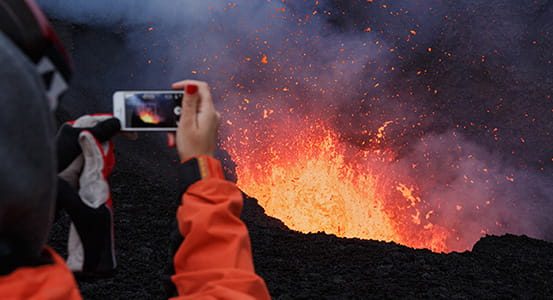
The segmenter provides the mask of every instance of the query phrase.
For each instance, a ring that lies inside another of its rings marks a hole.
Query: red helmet
[[[38,5],[32,0],[0,0],[0,31],[10,38],[20,49],[36,66],[37,70],[44,80],[47,95],[50,102],[50,107],[53,111],[56,108],[59,98],[67,88],[72,72],[72,64],[68,55],[58,38],[48,20]]]

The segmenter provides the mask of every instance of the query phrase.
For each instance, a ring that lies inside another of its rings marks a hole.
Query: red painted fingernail
[[[190,84],[186,86],[186,93],[190,95],[191,95],[195,94],[198,90],[198,86],[194,84]]]

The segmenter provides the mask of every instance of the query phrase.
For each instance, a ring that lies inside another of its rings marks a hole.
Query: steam
[[[448,246],[459,251],[468,248],[467,241],[476,241],[484,234],[501,234],[505,233],[524,234],[540,238],[551,239],[551,195],[550,178],[535,171],[514,166],[508,163],[494,151],[485,148],[481,145],[460,135],[455,130],[442,134],[427,134],[404,159],[392,167],[399,174],[398,179],[405,175],[404,182],[415,182],[421,192],[421,196],[425,201],[424,213],[433,211],[428,221],[455,230],[454,235],[448,241]]]
[[[224,134],[238,140],[242,138],[263,139],[260,149],[273,142],[267,133],[256,131],[256,124],[293,122],[306,119],[330,119],[347,143],[361,150],[384,146],[397,150],[397,160],[388,167],[400,179],[420,187],[422,197],[435,212],[432,218],[438,224],[458,228],[463,239],[475,242],[484,230],[492,235],[508,232],[553,240],[553,192],[550,187],[553,154],[552,145],[553,112],[552,87],[553,6],[549,0],[516,3],[497,0],[433,1],[270,1],[127,1],[39,0],[41,5],[51,17],[86,26],[85,33],[97,31],[103,33],[78,36],[75,52],[86,59],[75,61],[82,70],[101,71],[105,76],[82,87],[100,92],[99,108],[110,110],[109,94],[116,89],[167,88],[170,82],[186,78],[195,78],[209,82],[217,99],[217,107],[225,113]],[[384,131],[383,145],[366,145],[367,133],[373,134],[386,121],[393,121]],[[467,246],[451,240],[452,248],[462,249]],[[105,52],[99,59],[91,53]]]
[[[123,1],[119,1],[99,0],[94,2],[82,0],[69,1],[63,0],[41,0],[38,1],[42,8],[52,16],[72,22],[76,24],[85,24],[97,26],[105,26],[109,27],[121,24],[132,25],[149,25],[153,24],[178,25],[192,24],[196,22],[205,22],[207,19],[206,11],[210,5],[224,6],[228,2],[222,1],[176,1],[176,0],[152,2],[136,1],[131,0]]]

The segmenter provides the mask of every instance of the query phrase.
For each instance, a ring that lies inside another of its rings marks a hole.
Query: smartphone
[[[183,91],[116,91],[113,95],[113,108],[114,116],[120,120],[121,124],[121,130],[126,131],[176,131],[181,111],[181,104]]]

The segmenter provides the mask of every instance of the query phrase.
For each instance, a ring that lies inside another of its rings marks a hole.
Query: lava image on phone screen
[[[125,94],[125,111],[126,127],[133,128],[176,128],[179,120],[180,114],[182,96],[182,92],[170,92],[168,93],[131,93]]]

